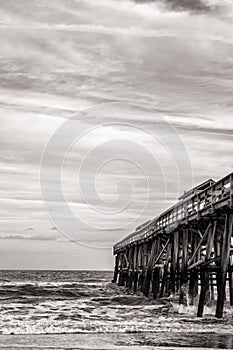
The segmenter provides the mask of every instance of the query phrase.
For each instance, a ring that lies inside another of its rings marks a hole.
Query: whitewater
[[[141,345],[152,347],[158,346],[175,347],[223,348],[233,347],[233,329],[232,310],[228,307],[222,320],[214,319],[214,309],[206,307],[206,316],[200,319],[194,316],[196,306],[181,306],[177,303],[169,299],[155,300],[145,297],[139,294],[133,295],[124,288],[119,287],[111,282],[112,272],[96,271],[0,271],[0,296],[1,302],[0,311],[0,328],[1,332],[0,343],[1,348],[25,348],[80,349],[117,349],[125,348],[130,349]]]

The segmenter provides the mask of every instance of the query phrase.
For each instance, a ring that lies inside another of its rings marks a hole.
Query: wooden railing
[[[128,245],[145,239],[156,234],[159,231],[166,228],[167,232],[174,230],[182,221],[191,219],[192,216],[198,217],[198,215],[202,215],[205,210],[214,210],[227,204],[231,209],[233,206],[233,173],[231,173],[206,189],[198,193],[194,193],[190,198],[180,201],[151,221],[140,229],[132,233],[119,242],[114,245],[114,253],[115,253]]]

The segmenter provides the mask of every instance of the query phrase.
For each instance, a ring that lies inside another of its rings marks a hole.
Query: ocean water
[[[195,317],[195,306],[182,307],[168,300],[155,300],[138,295],[133,295],[124,288],[111,283],[112,272],[92,271],[0,271],[0,348],[15,349],[122,349],[136,349],[140,347],[153,349],[162,348],[172,349],[181,347],[186,348],[196,347],[201,349],[208,348],[222,349],[227,348],[233,348],[233,327],[232,310],[227,309],[222,320],[214,319],[214,309],[207,308],[203,319]]]

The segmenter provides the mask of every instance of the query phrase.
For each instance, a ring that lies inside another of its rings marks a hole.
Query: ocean
[[[233,349],[233,326],[232,311],[228,307],[223,320],[214,319],[214,308],[206,308],[204,318],[196,318],[195,313],[195,306],[181,306],[167,299],[161,300],[154,300],[138,294],[133,295],[123,287],[119,287],[111,282],[113,272],[99,271],[0,271],[0,278],[0,333],[0,349],[126,349],[131,350],[140,348],[147,349],[176,349],[180,348],[219,349]]]

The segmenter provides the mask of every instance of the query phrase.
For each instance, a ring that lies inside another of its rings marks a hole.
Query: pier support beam
[[[149,295],[151,285],[153,274],[153,265],[155,258],[158,254],[160,242],[160,238],[158,237],[152,242],[150,254],[148,260],[147,269],[145,278],[144,295],[147,296]]]
[[[226,214],[225,225],[222,242],[221,255],[221,259],[219,275],[218,280],[218,295],[217,300],[216,315],[214,315],[218,318],[222,318],[223,314],[224,303],[225,295],[226,280],[228,267],[229,263],[230,250],[231,242],[232,231],[233,219],[233,213],[228,213],[230,214]]]
[[[193,305],[194,303],[194,299],[197,297],[198,293],[198,282],[199,274],[197,269],[192,269],[191,271],[190,269],[189,286],[189,296],[190,304]],[[195,252],[198,244],[198,238],[197,234],[192,234],[191,245],[191,253]],[[194,263],[199,260],[199,254],[198,252],[194,259]]]
[[[115,258],[115,262],[114,273],[112,283],[116,283],[117,281],[118,274],[119,264],[119,254],[116,254]]]
[[[176,290],[176,286],[177,276],[176,274],[177,270],[178,254],[179,246],[179,232],[177,231],[175,231],[173,235],[173,239],[171,240],[172,244],[171,249],[171,260],[170,279],[170,290],[172,294],[175,294]]]
[[[209,287],[210,277],[208,263],[211,257],[216,231],[217,221],[213,222],[215,223],[211,222],[208,226],[206,231],[207,239],[206,246],[205,251],[206,249],[205,260],[206,266],[202,268],[201,269],[200,273],[201,285],[201,289],[198,307],[197,317],[203,317],[204,306],[206,302],[207,296],[207,292],[209,292]]]

